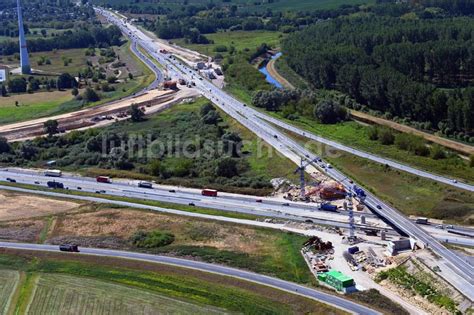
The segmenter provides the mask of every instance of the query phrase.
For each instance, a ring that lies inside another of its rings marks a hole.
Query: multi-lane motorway
[[[80,255],[86,254],[89,255],[145,261],[146,262],[164,264],[207,272],[241,279],[263,285],[272,287],[322,302],[347,311],[352,313],[374,315],[380,313],[351,301],[310,288],[290,282],[271,277],[220,265],[206,263],[178,258],[123,251],[89,248],[80,248]],[[55,252],[59,251],[58,246],[34,244],[0,242],[0,247],[25,250]]]
[[[139,181],[131,180],[115,180],[110,183],[98,183],[95,178],[84,177],[73,174],[65,173],[59,178],[46,177],[42,171],[12,168],[0,169],[0,183],[9,179],[14,179],[17,184],[26,184],[45,189],[48,181],[57,181],[62,183],[66,190],[93,193],[100,197],[104,194],[109,196],[122,197],[138,200],[146,200],[163,202],[171,204],[187,205],[191,203],[197,207],[214,209],[225,212],[232,212],[279,219],[306,222],[342,228],[349,228],[347,211],[340,210],[333,212],[321,210],[318,204],[314,204],[298,202],[292,202],[274,197],[266,198],[220,192],[218,198],[203,196],[200,190],[189,188],[154,185],[152,189],[138,187]],[[354,212],[356,230],[386,230],[388,235],[398,236],[397,232],[393,230],[376,215],[369,212]],[[425,230],[442,241],[461,245],[474,246],[474,238],[448,233],[448,230],[438,228],[434,225],[422,225]],[[474,234],[473,229],[454,226],[449,230]],[[363,216],[366,224],[361,223]]]
[[[175,77],[195,82],[197,88],[203,96],[212,101],[230,116],[246,127],[288,158],[298,164],[302,158],[310,160],[317,159],[315,155],[270,124],[271,118],[253,109],[234,98],[202,77],[189,66],[166,54],[159,53],[160,46],[131,23],[125,22],[112,12],[97,8],[97,12],[105,16],[108,20],[121,28],[123,32],[139,45],[168,70],[172,69]],[[432,250],[448,262],[453,272],[448,275],[443,275],[465,295],[474,300],[474,273],[472,267],[465,261],[450,251],[434,238],[402,215],[392,207],[384,203],[370,193],[366,199],[366,203],[398,228]],[[348,189],[352,189],[352,183],[340,172],[332,168],[321,168],[321,164],[306,168],[308,172],[322,171],[345,185]],[[457,183],[448,178],[445,183],[474,192],[474,187],[469,185],[461,187],[461,183]],[[421,171],[405,167],[407,171],[416,173]],[[280,121],[276,121],[277,125],[281,125]],[[385,164],[393,163],[387,160]]]

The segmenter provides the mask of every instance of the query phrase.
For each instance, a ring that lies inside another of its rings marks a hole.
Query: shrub
[[[395,137],[393,133],[390,129],[387,128],[383,128],[379,131],[378,136],[379,140],[382,145],[390,145],[394,144],[395,138]]]
[[[439,144],[434,144],[431,148],[431,157],[435,160],[445,159],[446,157],[446,153],[442,146],[438,145]]]
[[[316,105],[314,109],[314,115],[321,123],[326,124],[333,124],[342,121],[346,120],[348,116],[346,109],[336,102],[332,100],[323,100]]]
[[[370,140],[375,141],[379,139],[379,132],[378,127],[374,126],[373,126],[369,128],[368,132],[368,136]]]
[[[133,234],[130,240],[132,244],[139,248],[149,248],[147,249],[162,247],[170,244],[174,242],[175,238],[174,234],[159,231],[155,230],[156,231],[145,232],[147,231],[138,231]]]

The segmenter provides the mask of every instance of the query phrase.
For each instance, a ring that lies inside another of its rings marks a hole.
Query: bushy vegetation
[[[106,128],[72,132],[66,135],[36,139],[20,143],[6,144],[0,157],[0,163],[23,166],[42,166],[47,160],[57,160],[57,167],[72,169],[99,168],[112,175],[115,170],[131,171],[130,176],[142,174],[152,176],[159,182],[174,184],[180,184],[197,187],[204,187],[261,194],[267,193],[271,190],[270,175],[263,172],[256,172],[250,165],[249,158],[258,152],[250,152],[244,147],[241,135],[226,124],[218,111],[211,104],[201,101],[195,105],[182,105],[189,108],[171,110],[171,114],[163,113],[145,121],[135,122],[121,122]]]
[[[374,289],[368,289],[370,290],[360,291],[356,292],[349,295],[350,298],[363,303],[367,305],[372,306],[377,305],[379,309],[383,309],[384,314],[403,315],[407,315],[410,313],[403,308],[403,307],[384,296],[378,290]]]
[[[330,98],[326,98],[309,90],[298,90],[277,89],[269,91],[259,91],[255,93],[252,99],[253,106],[263,108],[269,111],[280,111],[283,116],[291,120],[295,120],[300,116],[306,116],[316,120],[324,124],[334,124],[348,119],[348,114],[346,110],[337,100]]]
[[[138,231],[133,234],[130,239],[131,243],[135,246],[139,248],[143,248],[150,249],[162,247],[170,244],[174,242],[175,238],[173,234],[156,230],[154,231]]]
[[[457,304],[452,299],[445,295],[435,288],[434,288],[432,284],[426,281],[421,279],[414,274],[408,272],[406,267],[401,266],[380,272],[377,276],[376,281],[381,281],[387,279],[394,283],[403,287],[404,288],[425,298],[432,303],[444,308],[453,313],[460,313],[457,309]]]

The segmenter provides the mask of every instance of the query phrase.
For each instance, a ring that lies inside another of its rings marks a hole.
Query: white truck
[[[53,177],[61,177],[62,175],[62,171],[58,170],[48,170],[44,171],[44,176]]]

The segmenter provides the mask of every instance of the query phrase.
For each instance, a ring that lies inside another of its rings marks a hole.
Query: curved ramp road
[[[130,34],[132,40],[136,42],[161,64],[168,69],[173,69],[178,78],[182,78],[188,81],[194,81],[198,90],[226,113],[253,132],[288,158],[299,165],[301,157],[312,161],[317,157],[266,121],[267,116],[247,106],[215,86],[210,82],[202,77],[195,71],[172,56],[158,53],[159,45],[130,23],[125,23],[112,13],[100,8],[95,8],[98,13],[104,15],[110,22],[119,26],[125,34]],[[440,263],[445,264],[449,267],[449,272],[440,274],[462,293],[474,301],[474,272],[471,265],[447,249],[434,238],[390,206],[382,202],[372,195],[368,195],[368,204],[375,209],[390,222],[405,232],[411,237],[433,250],[440,258]],[[320,164],[312,167],[307,168],[307,172],[321,171],[338,180],[342,181],[347,187],[351,186],[347,178],[340,172],[334,169],[323,168]],[[468,190],[474,191],[474,186],[467,185]],[[459,183],[449,182],[452,186]],[[265,119],[259,118],[264,115]]]
[[[223,275],[237,278],[275,288],[316,300],[353,313],[358,314],[371,315],[382,314],[371,309],[348,300],[297,284],[279,279],[242,270],[228,267],[195,261],[171,257],[123,251],[89,248],[80,248],[80,254],[129,259],[170,265]],[[59,252],[58,246],[49,245],[0,242],[0,247],[25,250]]]

